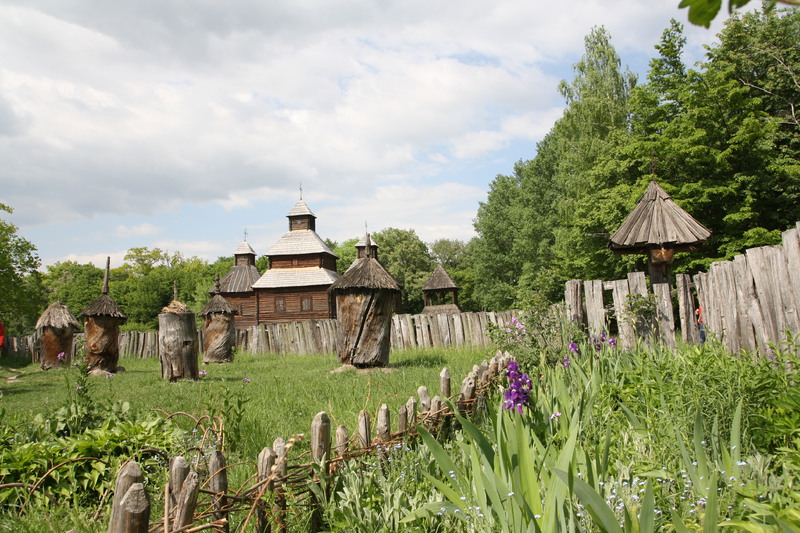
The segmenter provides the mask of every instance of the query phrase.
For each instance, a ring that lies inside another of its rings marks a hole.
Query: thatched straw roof
[[[57,301],[49,305],[39,318],[36,324],[36,329],[47,327],[63,329],[70,327],[79,329],[80,325],[76,319],[71,313],[68,308],[59,301]]]
[[[352,289],[380,289],[399,292],[401,291],[401,286],[397,280],[376,260],[370,256],[366,256],[353,265],[349,270],[330,286],[329,291],[342,291]]]
[[[220,293],[220,281],[218,273],[215,277],[215,287],[212,292],[213,296],[206,306],[201,310],[200,315],[204,316],[212,314],[236,314],[236,310]]]
[[[162,308],[162,313],[172,313],[177,314],[190,312],[186,305],[179,301],[173,299],[166,307]]]
[[[424,291],[432,291],[450,289],[448,290],[458,289],[458,287],[441,264],[437,264],[435,269],[422,289]]]
[[[634,209],[610,239],[609,248],[618,253],[640,253],[654,247],[670,247],[677,251],[694,251],[711,236],[711,232],[675,203],[671,198],[655,181],[652,181]]]

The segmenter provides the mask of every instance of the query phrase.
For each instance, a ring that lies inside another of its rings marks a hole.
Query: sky
[[[605,26],[623,63],[643,80],[662,33],[672,17],[686,25],[686,64],[695,64],[723,25],[721,15],[710,29],[690,25],[678,0],[582,0],[566,2],[535,0],[173,0],[0,0],[0,201],[15,210],[0,215],[36,246],[44,267],[64,261],[120,266],[127,250],[139,246],[206,259],[229,256],[245,237],[260,257],[288,228],[286,215],[301,196],[316,215],[319,236],[339,242],[389,227],[412,229],[427,243],[443,238],[467,240],[474,236],[473,221],[494,177],[512,173],[515,162],[535,157],[536,146],[564,111],[557,83],[574,78],[572,68],[584,52],[584,38],[594,26]]]

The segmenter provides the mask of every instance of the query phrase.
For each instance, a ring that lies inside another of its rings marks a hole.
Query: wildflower
[[[76,389],[76,391],[79,391],[84,389],[84,387],[82,386],[77,386]]]
[[[111,378],[115,375],[113,373],[109,372],[107,372],[105,377],[107,378]]]
[[[247,383],[251,381],[249,378],[245,377],[244,379],[243,377],[243,382]]]
[[[579,354],[580,353],[579,348],[577,343],[573,342],[570,342],[568,346],[570,351],[575,354]]]
[[[508,366],[506,376],[509,380],[509,387],[504,393],[504,398],[503,409],[515,409],[522,415],[522,406],[528,406],[529,396],[532,387],[530,377],[526,374],[519,373],[519,367],[517,361],[512,361]]]
[[[204,370],[201,370],[198,372],[200,376],[205,375],[208,373]]]
[[[64,359],[65,355],[65,352],[60,352],[57,356],[57,358],[59,361]]]
[[[745,461],[737,461],[736,465],[737,464],[739,466],[743,466],[747,465],[747,462]]]
[[[616,339],[612,337],[608,339],[608,343],[611,348],[616,348]]]
[[[550,417],[550,421],[551,420],[561,417],[559,416],[562,416],[562,413],[558,412],[554,412]]]
[[[568,356],[563,359],[562,363],[565,369],[568,369],[570,365],[570,360]]]

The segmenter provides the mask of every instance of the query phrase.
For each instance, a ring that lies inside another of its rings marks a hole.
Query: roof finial
[[[215,295],[219,295],[221,291],[220,278],[219,273],[215,273],[215,286],[213,291]]]
[[[109,282],[110,260],[110,256],[108,256],[107,259],[107,263],[105,272],[103,285],[102,292],[103,295],[107,295],[109,292]]]
[[[300,200],[304,199],[303,198],[303,189],[302,182],[300,182],[299,191],[300,189]]]
[[[367,232],[365,236],[366,237],[365,244],[365,259],[366,257],[368,259],[372,257],[372,252],[371,239],[369,233]]]
[[[246,227],[245,227],[243,232],[244,236],[244,242],[247,242],[247,238],[248,232]]]

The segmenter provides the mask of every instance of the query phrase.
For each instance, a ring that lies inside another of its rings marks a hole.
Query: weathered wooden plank
[[[659,336],[664,345],[670,348],[675,348],[676,344],[675,337],[675,329],[673,305],[669,283],[657,283],[652,286],[654,294],[656,298],[656,319],[658,324]]]
[[[577,279],[566,281],[565,291],[566,319],[568,323],[578,328],[583,328],[586,322],[584,313],[583,296],[583,284],[581,280]]]
[[[757,296],[760,304],[764,327],[768,336],[768,341],[775,345],[779,345],[782,339],[784,326],[784,316],[779,295],[773,286],[774,280],[772,274],[772,268],[770,264],[770,246],[747,249],[746,254],[753,278]]]
[[[632,349],[635,345],[635,337],[633,324],[628,309],[628,297],[630,293],[627,279],[613,281],[613,298],[616,320],[617,318],[618,336],[619,344],[624,349]]]
[[[760,334],[757,329],[763,329],[763,323],[761,317],[759,304],[755,295],[752,276],[749,270],[746,257],[742,255],[737,255],[732,262],[734,281],[736,289],[736,297],[737,315],[739,319],[738,326],[738,335],[740,348],[754,353],[757,348]]]
[[[213,498],[214,518],[218,521],[225,521],[221,529],[226,532],[229,531],[228,522],[227,500],[228,482],[226,460],[222,452],[218,450],[214,450],[209,456],[208,461],[209,476],[208,485],[208,489],[214,494]]]
[[[590,335],[597,337],[602,333],[607,331],[606,317],[606,313],[603,301],[603,285],[601,280],[588,280],[584,282],[584,287],[587,327]]]
[[[676,274],[676,282],[678,301],[679,316],[682,338],[683,342],[689,344],[698,344],[700,340],[699,335],[699,330],[697,324],[695,301],[690,288],[691,282],[689,274]]]

